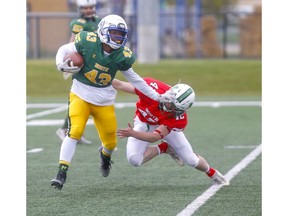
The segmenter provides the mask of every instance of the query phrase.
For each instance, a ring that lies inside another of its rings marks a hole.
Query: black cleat
[[[110,171],[111,167],[112,169],[111,164],[115,163],[112,160],[111,162],[111,158],[103,155],[102,152],[103,147],[100,147],[99,150],[101,163],[100,166],[100,170],[101,172],[103,177],[107,177],[109,175]]]
[[[66,175],[67,177],[66,173],[60,172],[58,172],[57,176],[53,179],[50,181],[52,188],[53,186],[56,190],[57,189],[61,190],[66,180]]]

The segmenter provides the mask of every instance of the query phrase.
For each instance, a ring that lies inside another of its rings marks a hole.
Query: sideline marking
[[[35,148],[33,149],[27,150],[27,153],[36,153],[40,152],[44,150],[43,148]]]
[[[177,216],[191,216],[200,207],[211,197],[220,189],[225,185],[214,185],[209,188],[201,195],[198,197],[179,213],[178,212]],[[229,182],[230,180],[236,176],[236,175],[253,161],[261,154],[262,150],[262,144],[260,144],[251,152],[244,158],[225,175],[225,176]],[[225,186],[228,187],[230,186]]]

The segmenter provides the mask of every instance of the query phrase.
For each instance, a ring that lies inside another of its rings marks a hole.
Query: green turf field
[[[68,175],[67,181],[61,191],[56,190],[50,186],[50,181],[57,173],[60,146],[60,142],[55,133],[66,115],[66,111],[58,112],[44,115],[43,111],[50,111],[54,108],[41,107],[43,108],[27,108],[27,198],[27,216],[49,216],[53,215],[74,216],[78,215],[92,216],[99,215],[122,216],[175,216],[198,197],[210,188],[210,179],[204,174],[188,166],[180,167],[167,155],[161,155],[141,167],[136,168],[129,165],[126,158],[125,139],[119,140],[117,149],[112,156],[114,162],[110,175],[106,178],[102,177],[99,168],[98,148],[100,144],[97,133],[93,125],[88,124],[85,131],[85,137],[93,141],[93,145],[78,145]],[[196,106],[203,101],[261,101],[261,62],[256,60],[244,61],[218,61],[188,61],[162,62],[158,65],[136,65],[141,76],[152,76],[174,84],[178,82],[179,78],[190,83],[199,94],[194,107],[188,111],[189,119],[189,124],[184,132],[191,143],[195,152],[205,157],[211,165],[225,174],[235,167],[240,161],[261,144],[261,106]],[[217,216],[257,216],[262,214],[261,199],[262,194],[261,165],[261,154],[231,179],[230,186],[223,187],[198,209],[193,215],[200,216],[212,215]],[[69,81],[63,81],[61,74],[54,69],[53,61],[43,61],[39,62],[29,61],[27,65],[27,104],[46,103],[65,103],[67,94],[69,90]],[[118,127],[126,127],[128,121],[132,122],[135,107],[128,107],[116,110],[118,121]],[[130,97],[126,94],[120,94],[116,102],[135,101],[136,97]],[[43,120],[59,120],[53,125],[44,125]],[[32,149],[42,149],[35,153],[28,153]],[[143,71],[158,71],[150,74]],[[174,73],[178,67],[180,72]],[[37,113],[42,115],[33,117]],[[38,122],[43,122],[41,127]]]
[[[133,67],[136,72],[142,77],[149,76],[162,80],[171,85],[177,84],[180,80],[192,86],[198,96],[227,96],[231,97],[238,96],[261,96],[261,60],[164,60],[156,64],[151,65],[135,64]],[[66,96],[71,84],[71,79],[64,81],[61,72],[56,71],[55,60],[45,60],[37,61],[29,60],[27,63],[27,95],[29,98],[40,97],[64,97]],[[119,71],[116,78],[124,79]]]

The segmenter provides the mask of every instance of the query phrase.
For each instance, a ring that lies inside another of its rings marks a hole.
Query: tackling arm
[[[119,79],[114,79],[112,82],[113,89],[114,87],[116,90],[120,90],[121,91],[133,94],[136,94],[135,89],[135,88],[131,83],[118,80]]]
[[[129,137],[133,137],[137,139],[153,143],[162,139],[170,133],[167,128],[163,125],[160,125],[155,131],[151,132],[142,132],[133,130],[133,129],[130,123],[128,123],[128,128],[124,129],[121,129],[117,130],[117,134],[120,138]]]

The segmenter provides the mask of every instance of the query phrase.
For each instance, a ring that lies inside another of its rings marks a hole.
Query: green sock
[[[101,157],[106,161],[110,161],[111,160],[111,156],[104,155],[102,152]]]
[[[69,166],[65,164],[61,164],[60,162],[59,167],[59,172],[66,173],[67,173]]]

